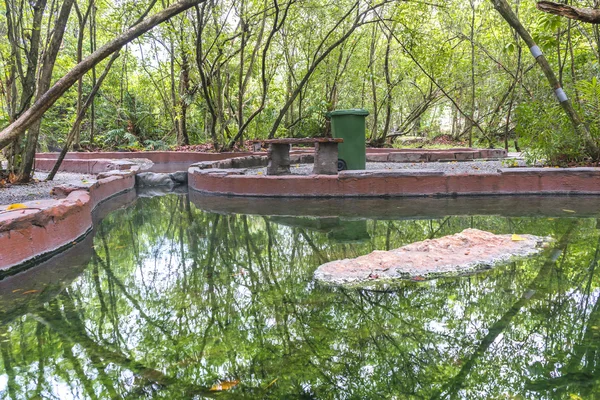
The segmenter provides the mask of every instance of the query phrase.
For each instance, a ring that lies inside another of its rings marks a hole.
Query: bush
[[[583,140],[577,133],[561,107],[554,99],[544,101],[536,101],[520,104],[516,111],[517,125],[517,132],[523,145],[526,149],[524,153],[529,162],[544,160],[546,164],[563,166],[570,163],[578,163],[591,159],[585,149]],[[600,137],[600,86],[595,77],[591,81],[580,81],[576,87],[579,97],[580,104],[574,104],[584,121],[597,145]]]

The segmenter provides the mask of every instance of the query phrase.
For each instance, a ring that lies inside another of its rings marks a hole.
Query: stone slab
[[[369,162],[387,162],[388,160],[388,153],[367,153],[366,156],[366,161]]]
[[[428,161],[428,155],[424,153],[418,152],[420,153],[403,153],[397,152],[399,153],[390,153],[388,156],[388,160],[391,162],[407,162],[405,163],[414,162]]]
[[[436,239],[430,239],[407,245],[391,251],[375,251],[369,254],[352,259],[337,260],[322,265],[313,273],[316,280],[324,283],[338,285],[397,279],[406,279],[423,280],[475,272],[491,268],[505,263],[515,258],[527,257],[539,253],[550,239],[531,235],[499,235],[475,229],[467,229],[462,232]]]

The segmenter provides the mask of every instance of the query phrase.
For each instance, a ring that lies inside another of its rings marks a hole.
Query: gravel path
[[[428,170],[441,171],[451,173],[458,173],[481,174],[496,172],[498,169],[516,165],[521,166],[526,166],[525,162],[520,159],[507,159],[502,161],[487,161],[443,162],[417,163],[401,163],[367,162],[366,166],[366,170],[385,170],[389,171],[398,170]],[[312,164],[298,164],[290,166],[292,174],[303,175],[307,175],[311,173],[313,168]],[[249,169],[246,172],[247,175],[266,175],[266,167]]]
[[[8,187],[0,188],[0,205],[4,205],[34,200],[57,198],[49,193],[52,188],[59,185],[66,185],[71,184],[79,186],[84,186],[88,187],[95,183],[94,176],[72,173],[57,173],[53,181],[48,182],[44,181],[48,173],[44,172],[35,172],[34,179],[39,181],[23,185],[11,185]]]

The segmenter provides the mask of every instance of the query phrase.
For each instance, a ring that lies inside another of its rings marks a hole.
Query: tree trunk
[[[287,18],[288,12],[293,2],[288,2],[280,19],[281,10],[280,9],[277,0],[274,0],[274,9],[273,24],[262,51],[261,70],[261,84],[262,88],[261,101],[259,107],[247,118],[242,126],[238,131],[235,137],[231,140],[226,148],[230,150],[234,146],[236,141],[243,136],[243,134],[250,124],[263,110],[265,106],[267,93],[269,82],[267,78],[267,57],[270,46],[275,35],[283,26]],[[263,16],[263,18],[266,18],[266,7]]]
[[[35,92],[36,84],[36,74],[37,70],[43,17],[46,6],[46,0],[40,0],[32,5],[33,11],[33,17],[31,35],[29,42],[29,49],[24,53],[27,60],[26,70],[24,73],[21,58],[21,52],[23,46],[18,36],[18,22],[13,20],[13,13],[10,1],[5,1],[6,13],[7,34],[9,42],[11,46],[11,57],[15,62],[12,64],[10,73],[11,79],[9,92],[12,98],[8,102],[9,106],[8,111],[10,123],[14,122],[30,105]],[[8,161],[8,166],[9,170],[14,171],[19,167],[17,161],[21,152],[20,142],[15,140],[10,148],[6,149],[5,154]],[[20,101],[18,98],[17,79],[17,74],[19,75],[22,87]],[[18,21],[22,16],[16,15]]]
[[[180,114],[177,119],[177,142],[178,146],[185,146],[190,144],[187,129],[187,119],[188,98],[190,94],[189,64],[187,54],[182,50],[182,61],[180,74],[179,91],[179,102]]]
[[[376,73],[375,70],[375,59],[377,36],[377,25],[373,25],[370,47],[369,58],[369,71],[371,87],[372,97],[372,105],[373,109],[372,114],[373,125],[370,140],[373,142],[375,142],[378,136],[379,114],[379,110],[377,96],[377,86],[375,78]]]
[[[41,71],[37,90],[36,101],[38,101],[49,88],[51,81],[54,67],[62,41],[71,10],[75,0],[65,0],[62,5],[59,16],[56,21],[50,42],[45,52],[41,67]],[[25,151],[20,168],[18,179],[19,182],[28,182],[32,173],[41,125],[42,120],[41,117],[32,122],[28,132]]]
[[[96,50],[96,8],[94,4],[91,8],[90,27],[90,53],[94,53]],[[92,102],[90,106],[90,122],[89,145],[93,146],[94,141],[95,125],[95,109],[94,98],[92,98]],[[94,65],[91,70],[92,74],[92,87],[96,86],[96,66]]]
[[[391,40],[392,38],[390,34],[386,35],[387,39],[385,55],[384,62],[384,74],[386,82],[386,87],[387,91],[386,96],[386,114],[383,131],[381,135],[378,140],[378,144],[384,144],[389,133],[391,121],[392,111],[393,98],[392,93],[393,87],[390,74],[390,56]]]
[[[471,0],[470,2],[471,12],[470,31],[471,63],[471,85],[469,111],[469,118],[467,124],[468,145],[471,147],[473,146],[473,123],[475,116],[475,103],[476,91],[475,84],[476,86],[475,77],[475,43],[474,39],[475,21],[475,7],[474,0]]]
[[[82,15],[76,1],[74,4],[78,19],[78,34],[77,38],[76,61],[78,64],[83,58],[83,41],[85,33],[85,28],[90,11],[93,6],[93,0],[91,0],[88,5],[83,15]],[[77,115],[81,113],[83,98],[83,76],[79,78],[77,85]],[[73,146],[74,150],[79,150],[80,136],[81,131],[80,126],[78,126],[73,141]]]
[[[60,79],[46,92],[24,113],[15,121],[0,132],[0,149],[4,148],[13,140],[21,135],[51,107],[79,78],[104,59],[131,41],[145,33],[157,25],[174,16],[206,0],[183,0],[157,13],[152,16],[145,19],[111,41],[103,46],[74,67]]]
[[[205,71],[205,67],[204,52],[202,44],[202,40],[204,20],[206,9],[206,3],[201,7],[195,7],[197,18],[197,22],[199,25],[196,41],[196,61],[201,81],[202,93],[207,106],[207,109],[210,115],[210,120],[205,117],[205,126],[206,130],[210,135],[214,149],[217,150],[219,146],[216,130],[217,117],[217,113],[214,102],[209,89],[209,78]]]
[[[581,119],[564,93],[553,71],[544,55],[540,51],[537,55],[536,60],[546,77],[550,85],[557,95],[560,94],[559,100],[561,106],[574,127],[576,132],[582,136],[587,154],[595,160],[599,159],[599,155],[598,147],[594,141],[587,127],[583,124]],[[520,22],[508,3],[504,0],[490,0],[494,7],[510,26],[514,28],[521,38],[527,45],[530,49],[534,48],[539,50],[535,42],[529,33]]]
[[[119,53],[117,50],[109,60],[103,72],[89,94],[86,100],[81,107],[71,130],[67,136],[63,147],[56,162],[46,180],[47,181],[52,181],[67,153],[72,141],[80,130],[81,123],[88,109],[93,102],[96,95],[105,78],[110,70],[114,61],[119,57]]]

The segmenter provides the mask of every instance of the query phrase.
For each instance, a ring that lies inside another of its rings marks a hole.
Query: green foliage
[[[319,2],[314,0],[281,4],[278,14],[264,1],[228,0],[202,4],[204,20],[198,21],[195,11],[176,16],[123,48],[94,101],[94,120],[89,109],[81,126],[81,143],[89,143],[94,132],[94,145],[107,149],[124,148],[166,148],[176,143],[181,121],[192,143],[214,142],[226,146],[251,117],[243,138],[265,138],[274,128],[283,106],[297,90],[297,94],[274,133],[279,136],[305,137],[322,135],[325,130],[323,113],[333,109],[363,107],[370,111],[366,126],[371,138],[383,138],[389,133],[435,137],[442,133],[463,141],[472,135],[474,143],[483,146],[518,141],[522,133],[531,158],[542,158],[561,163],[582,159],[579,140],[572,136],[540,69],[533,64],[527,50],[488,2],[450,0],[439,4],[423,2],[360,2],[357,11],[353,0]],[[540,46],[569,94],[585,115],[586,122],[597,138],[597,92],[589,84],[600,71],[598,36],[591,26],[583,23],[575,28],[562,18],[537,11],[533,1],[519,4],[518,16]],[[33,4],[8,0],[0,6],[0,46],[0,127],[17,114],[24,84],[21,70],[26,71],[28,60],[23,51],[29,46]],[[90,28],[94,25],[96,47],[126,29],[151,2],[105,2],[96,4],[93,22],[90,15],[82,31],[76,18],[71,18],[54,68],[54,82],[77,63],[78,34],[82,32],[82,57],[90,53]],[[78,98],[84,99],[93,88],[92,72],[83,77],[80,94],[75,86],[48,111],[42,123],[43,144],[62,143],[76,117]],[[358,12],[377,3],[377,13],[369,12],[361,25],[318,64],[313,65],[325,49],[337,42],[351,27]],[[43,50],[54,20],[49,6],[43,18],[41,42]],[[7,4],[14,21],[19,21],[15,46],[8,39]],[[201,32],[202,54],[196,54],[196,38]],[[96,79],[106,64],[106,60],[95,68]],[[471,129],[469,119],[473,118],[481,129]],[[213,134],[211,109],[216,120]]]
[[[584,152],[582,140],[575,134],[573,127],[558,104],[548,104],[548,102],[537,101],[520,104],[516,111],[517,117],[517,133],[521,140],[522,145],[525,146],[525,155],[530,163],[540,161],[552,165],[564,165],[565,163],[582,161]]]
[[[575,133],[572,125],[558,104],[549,104],[545,101],[533,101],[520,104],[517,110],[517,133],[522,139],[522,143],[527,147],[526,154],[531,161],[543,160],[552,165],[559,165],[563,166],[569,163],[585,161],[586,157],[582,139]],[[573,91],[578,94],[579,101],[578,106],[585,123],[596,143],[600,143],[600,86],[596,77],[588,81],[579,81]]]

